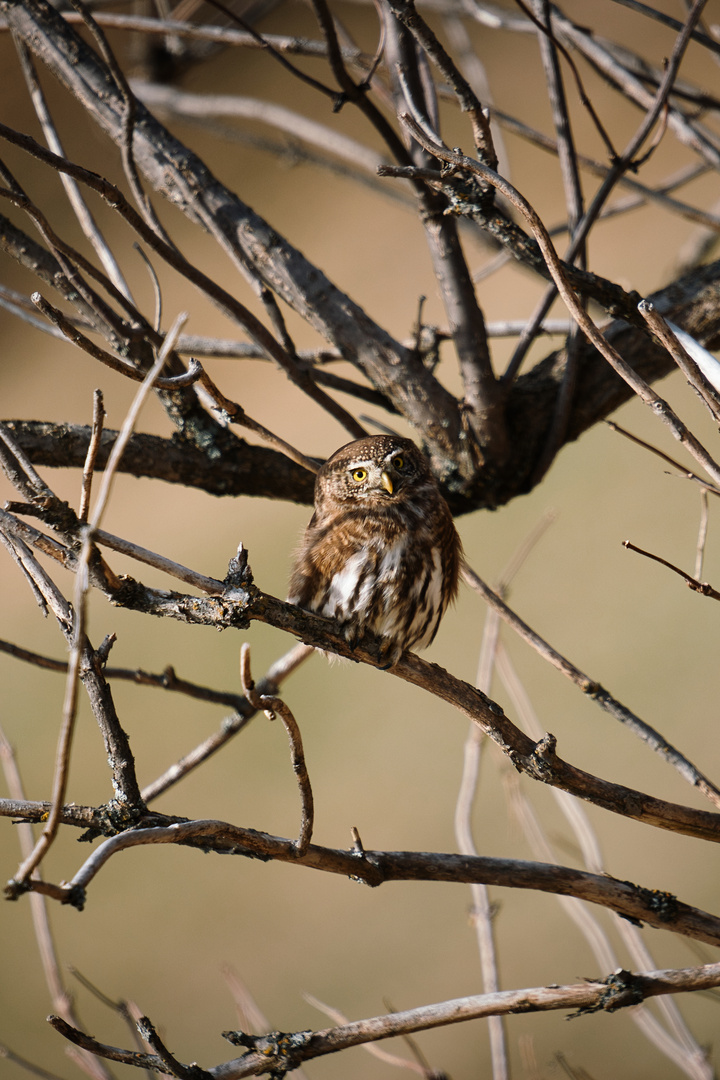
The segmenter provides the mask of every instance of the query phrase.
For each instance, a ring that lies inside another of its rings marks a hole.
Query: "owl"
[[[302,608],[336,620],[341,625],[346,639],[354,646],[367,630],[380,639],[385,667],[394,665],[406,649],[424,648],[433,641],[443,614],[457,593],[462,547],[449,509],[423,454],[409,439],[379,434],[343,445],[325,463],[316,476],[314,510],[300,546],[290,580],[288,601]]]

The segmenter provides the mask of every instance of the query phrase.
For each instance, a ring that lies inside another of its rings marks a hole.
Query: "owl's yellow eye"
[[[393,459],[392,465],[398,470],[402,470],[404,468],[405,462],[404,458],[402,456],[398,456]]]
[[[367,470],[363,468],[357,468],[352,471],[352,477],[355,482],[360,483],[366,479],[367,475]]]

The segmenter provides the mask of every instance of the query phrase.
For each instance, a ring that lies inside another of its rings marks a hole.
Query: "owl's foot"
[[[352,650],[356,649],[360,642],[364,636],[364,628],[355,621],[351,622],[347,622],[342,625],[342,633],[348,645]]]
[[[381,638],[380,658],[381,662],[380,667],[381,670],[388,670],[393,667],[399,661],[403,654],[404,649],[395,642],[385,640]]]

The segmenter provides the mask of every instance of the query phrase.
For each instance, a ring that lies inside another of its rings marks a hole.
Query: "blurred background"
[[[111,998],[135,1000],[180,1059],[207,1067],[235,1055],[219,1032],[242,1025],[226,978],[231,970],[245,983],[271,1027],[288,1032],[332,1023],[303,997],[310,994],[352,1019],[483,992],[467,886],[396,882],[374,890],[331,875],[165,846],[132,849],[113,858],[91,886],[85,911],[49,905],[62,969],[75,968]],[[539,634],[658,730],[711,778],[719,778],[717,603],[689,592],[679,577],[621,547],[626,538],[693,572],[700,516],[699,490],[655,457],[601,424],[562,451],[540,488],[496,512],[475,513],[457,520],[469,564],[491,584],[547,514],[553,518],[513,581],[509,603]],[[367,849],[456,851],[453,821],[468,724],[448,706],[383,672],[313,657],[284,685],[283,692],[301,727],[316,804],[315,843],[344,848],[356,826]],[[303,160],[288,137],[281,156],[258,141],[285,138],[251,122],[169,119],[157,114],[229,186],[400,340],[411,337],[421,294],[427,324],[445,322],[422,232],[396,181],[368,184]],[[218,499],[198,491],[119,475],[103,527],[218,579],[242,541],[260,589],[284,597],[292,550],[311,512],[307,506],[253,499]],[[543,728],[557,736],[560,756],[589,772],[675,802],[711,809],[671,768],[503,628],[501,638]],[[154,804],[162,812],[227,821],[289,838],[298,833],[298,800],[284,730],[260,715],[222,751]],[[95,387],[104,391],[108,427],[120,428],[135,387],[78,351],[0,310],[0,413],[3,418],[89,424]],[[158,673],[171,663],[180,677],[239,693],[238,652],[249,640],[255,679],[294,642],[289,636],[255,622],[247,632],[216,632],[115,609],[93,595],[88,632],[95,647],[109,632],[118,635],[110,663]],[[578,1075],[663,1080],[683,1073],[640,1034],[628,1010],[566,1021],[565,1012],[509,1017],[506,1025],[514,1077]],[[554,896],[491,889],[502,988],[573,983],[607,975]],[[715,850],[702,842],[635,824],[586,805],[610,874],[717,912],[720,881]],[[80,1074],[44,1018],[50,1008],[26,898],[0,906],[0,1043],[64,1078]],[[517,818],[518,793],[532,804],[561,864],[581,865],[578,847],[550,792],[515,772],[494,746],[486,745],[473,822],[480,855],[540,859]],[[592,269],[646,295],[672,280],[697,227],[651,205],[596,227],[590,245]],[[375,135],[351,108],[333,116],[329,104],[258,50],[224,49],[180,72],[173,85],[200,94],[239,94],[282,103],[378,150]],[[49,798],[64,679],[0,654],[0,717],[31,799]],[[145,785],[222,724],[226,710],[155,689],[114,683],[115,701]],[[205,364],[223,393],[307,454],[325,458],[348,437],[265,361],[218,359]],[[535,37],[469,25],[468,29],[498,106],[548,134],[552,127]],[[0,556],[0,638],[63,660],[64,640],[51,619],[43,619],[13,562]],[[659,65],[673,47],[673,31],[609,0],[570,0],[564,10]],[[550,226],[565,218],[557,160],[503,132],[504,171]],[[419,1035],[416,1042],[432,1066],[457,1079],[490,1075],[487,1024],[478,1021]],[[60,87],[42,77],[68,156],[123,183],[119,156]],[[465,587],[427,657],[474,682],[486,609]],[[103,746],[87,705],[82,701],[67,798],[79,804],[102,804],[112,795]],[[164,202],[158,211],[182,250],[262,316],[252,292],[207,236]],[[477,286],[488,320],[527,318],[545,287],[528,273],[507,265]],[[167,327],[180,311],[189,312],[188,332],[233,338],[238,331],[186,283],[158,265]],[[8,32],[1,32],[0,120],[40,138]],[[585,85],[618,147],[629,138],[640,118],[596,74],[584,68]],[[643,931],[655,968],[685,967],[717,959],[715,950],[667,933]],[[308,1064],[309,1077],[390,1078],[395,1068],[357,1049]],[[126,1047],[129,1037],[120,1020],[68,974],[84,1025],[101,1041]],[[105,229],[145,310],[153,311],[153,286],[128,232],[108,217]],[[714,454],[718,435],[680,374],[672,375],[660,389]],[[677,998],[679,1007],[700,1045],[717,1043],[720,997],[710,992]],[[255,23],[261,31],[319,38],[312,12],[302,3],[281,3]],[[62,831],[43,869],[50,880],[70,879],[90,852],[69,828]],[[681,453],[665,428],[637,401],[613,418],[673,456]],[[373,54],[378,24],[371,5],[338,3],[332,8],[361,47]],[[2,151],[33,199],[48,202],[47,177],[11,146]],[[642,179],[656,184],[690,158],[669,136],[657,150]],[[720,588],[720,524],[712,504],[703,578]],[[580,151],[600,158],[604,151],[572,92],[568,91]],[[78,506],[80,471],[40,469],[55,492]],[[717,92],[719,70],[706,50],[690,50],[687,72]],[[19,859],[15,828],[5,819],[0,830],[2,877],[11,878]],[[176,588],[171,579],[112,554],[111,566],[157,587]],[[455,110],[442,111],[446,143],[471,147],[470,130]],[[149,401],[137,429],[170,436],[171,426],[156,401]],[[702,177],[682,197],[710,208],[717,197],[717,178]],[[76,225],[54,177],[57,232],[76,239]],[[28,294],[36,282],[2,255],[2,281]],[[597,910],[622,965],[634,966],[609,916]],[[472,235],[465,248],[474,271],[495,255]],[[321,344],[311,330],[289,315],[289,328],[301,349]],[[446,346],[439,372],[452,391],[460,389],[451,350]],[[508,362],[512,338],[491,343],[498,371]],[[125,33],[109,32],[110,43],[126,58],[135,46]],[[515,705],[497,679],[492,694],[515,719]],[[14,1080],[28,1073],[0,1058],[0,1074]],[[52,567],[58,584],[71,595],[72,577]],[[543,338],[530,361],[562,342]],[[667,2],[662,8],[682,20],[683,4]],[[407,1055],[400,1042],[382,1046]]]

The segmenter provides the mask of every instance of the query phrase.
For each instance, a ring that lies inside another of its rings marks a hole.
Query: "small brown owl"
[[[338,449],[319,470],[315,486],[315,511],[307,527],[290,580],[288,601],[302,608],[338,620],[348,641],[354,645],[367,630],[381,639],[387,666],[392,666],[406,649],[426,647],[432,642],[445,609],[456,596],[462,549],[449,509],[422,453],[408,438],[380,435],[352,442]]]

